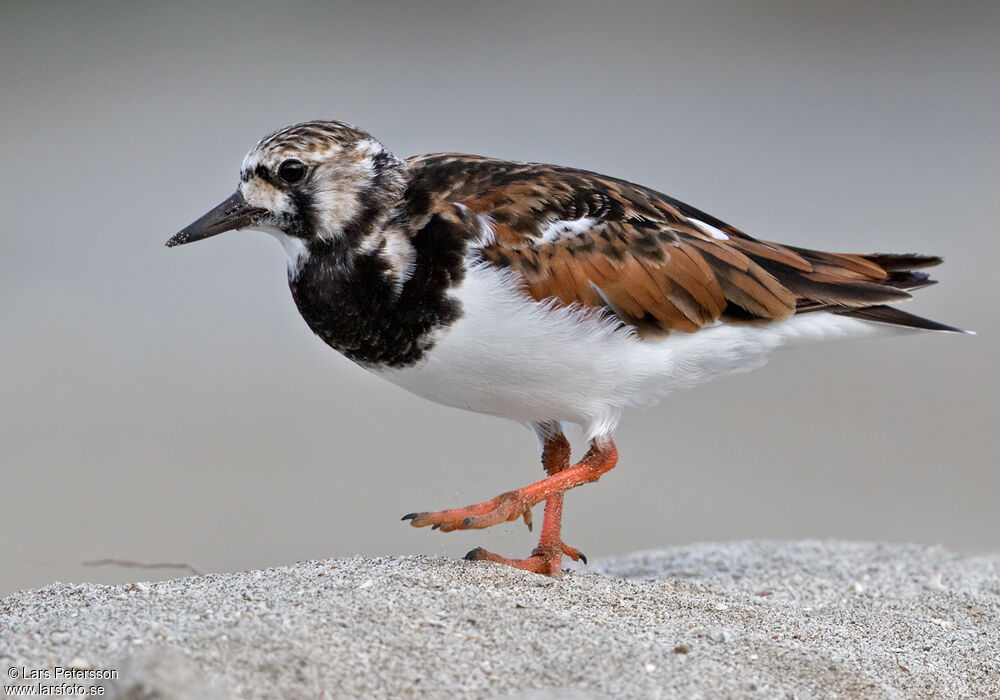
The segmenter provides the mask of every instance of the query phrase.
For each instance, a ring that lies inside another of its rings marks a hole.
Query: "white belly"
[[[435,345],[415,367],[376,370],[379,375],[420,396],[445,405],[526,422],[557,420],[582,425],[588,439],[610,433],[626,408],[651,404],[669,393],[726,375],[761,367],[774,349],[795,343],[893,333],[893,328],[824,312],[814,312],[762,327],[717,325],[692,334],[676,333],[658,339],[641,339],[599,310],[559,306],[536,302],[521,290],[513,274],[486,264],[471,267],[462,285],[453,292],[462,305],[462,318],[438,334]]]

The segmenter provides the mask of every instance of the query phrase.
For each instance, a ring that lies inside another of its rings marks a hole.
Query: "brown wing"
[[[504,161],[458,154],[436,154],[411,158],[411,197],[418,218],[460,203],[482,217],[492,230],[479,251],[485,260],[521,272],[531,295],[537,300],[556,299],[563,303],[609,307],[625,322],[640,328],[692,332],[717,321],[766,323],[815,309],[851,310],[877,306],[911,297],[905,290],[931,283],[926,276],[909,270],[941,262],[937,257],[835,254],[790,247],[755,239],[707,214],[667,196],[625,181],[565,167]]]

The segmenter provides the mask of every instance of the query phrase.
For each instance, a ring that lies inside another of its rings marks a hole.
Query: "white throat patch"
[[[309,258],[309,250],[306,241],[300,238],[293,236],[289,236],[279,229],[275,228],[267,228],[263,230],[273,236],[282,246],[286,253],[289,278],[294,278],[303,265]]]

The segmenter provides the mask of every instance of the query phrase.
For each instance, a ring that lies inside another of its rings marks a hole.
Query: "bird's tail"
[[[915,254],[884,254],[880,253],[862,256],[888,273],[882,284],[910,292],[938,283],[921,269],[938,265],[944,261],[941,257]],[[915,315],[887,305],[876,305],[868,307],[847,310],[840,313],[847,316],[870,321],[917,329],[963,333],[967,331]]]
[[[937,283],[922,269],[935,266],[943,262],[941,257],[915,254],[838,254],[815,251],[787,246],[822,270],[825,276],[799,285],[804,293],[799,299],[796,314],[823,310],[863,320],[909,328],[951,332],[966,332],[961,329],[908,313],[886,304],[910,299],[911,292]],[[845,283],[840,276],[864,276],[863,282],[853,279]]]

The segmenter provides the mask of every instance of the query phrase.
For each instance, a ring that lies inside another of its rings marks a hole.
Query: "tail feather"
[[[910,299],[911,292],[937,283],[920,269],[935,266],[943,262],[942,257],[916,254],[839,254],[785,246],[799,255],[812,266],[810,270],[804,270],[752,253],[747,255],[763,267],[784,286],[797,295],[796,314],[823,310],[858,319],[918,329],[955,332],[966,331],[905,312],[888,305]]]
[[[892,254],[878,253],[862,255],[862,257],[887,271],[895,271],[899,270],[906,271],[940,265],[943,261],[942,257],[916,254]]]
[[[937,280],[931,279],[927,273],[904,270],[892,270],[882,282],[883,285],[891,286],[908,291],[912,291],[937,284]]]
[[[878,305],[869,307],[840,310],[835,311],[837,314],[863,320],[917,329],[963,333],[967,333],[967,331],[928,319],[885,305]]]

